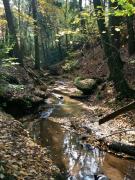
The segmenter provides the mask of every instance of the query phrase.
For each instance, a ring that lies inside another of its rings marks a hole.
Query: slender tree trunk
[[[121,21],[122,17],[117,17],[112,13],[109,17],[109,25],[111,32],[111,40],[117,49],[120,49],[120,43],[121,45],[120,41],[120,37],[121,37],[119,28]],[[117,2],[111,2],[110,0],[109,4],[109,8],[113,8],[113,9],[115,8],[116,10],[121,8],[119,7]]]
[[[83,10],[82,5],[82,0],[79,0],[79,11],[82,11]]]
[[[22,32],[21,19],[22,21],[21,16],[21,0],[18,0],[18,5],[17,3],[18,8],[17,6],[18,10],[18,30],[19,34],[18,32],[19,36],[19,40],[20,48],[21,50],[23,55],[25,56],[26,55],[25,52],[26,52],[25,49],[25,44]]]
[[[64,59],[63,58],[63,54],[61,44],[61,38],[59,38],[58,44],[59,56],[60,60]]]
[[[18,0],[18,24],[19,34],[20,38],[19,36],[20,42],[21,44],[21,15],[20,17],[21,9],[21,4],[20,0]],[[21,48],[21,45],[20,46]]]
[[[50,57],[50,54],[48,46],[47,39],[46,40],[46,41],[44,45],[45,45],[46,57],[47,57],[46,61],[48,61]]]
[[[68,0],[66,0],[65,3],[66,7],[65,8],[65,17],[66,27],[67,25],[67,20],[68,6]],[[67,52],[69,48],[68,35],[68,34],[65,35],[66,46]]]
[[[59,59],[62,60],[63,58],[63,53],[62,44],[61,43],[63,39],[61,38],[63,37],[58,37],[57,47],[59,55]],[[57,29],[57,34],[59,31],[59,29]]]
[[[85,20],[85,18],[84,20],[81,14],[82,10],[83,12],[83,3],[82,5],[83,1],[81,0],[79,0],[79,7],[80,17],[80,21],[81,29],[82,33],[86,33]]]
[[[94,5],[95,11],[97,15],[97,21],[99,30],[101,37],[101,39],[105,54],[107,58],[107,62],[110,73],[110,79],[113,81],[116,91],[123,97],[131,96],[132,91],[133,92],[129,87],[124,77],[123,70],[123,64],[120,55],[119,51],[115,45],[114,41],[110,38],[110,35],[106,26],[105,22],[105,18],[103,14],[102,8],[101,7],[102,5],[100,0],[95,0],[93,1]]]
[[[44,60],[43,61],[43,65],[46,65],[46,58],[47,60],[46,55],[44,44],[43,40],[41,40],[42,46],[43,56]]]
[[[43,54],[43,59],[42,64],[43,62],[43,68],[47,68],[47,60],[48,60],[46,48],[45,49],[44,37],[42,33],[42,31],[40,31],[41,43]]]
[[[39,49],[39,39],[38,35],[37,22],[37,1],[36,0],[32,0],[32,8],[34,23],[34,39],[35,53],[35,69],[40,69],[40,64]]]
[[[14,56],[19,60],[17,60],[22,66],[23,64],[23,62],[22,53],[20,49],[16,33],[15,26],[14,27],[12,12],[11,12],[9,0],[3,0],[4,10],[5,8],[5,13],[8,25],[9,32],[13,41],[14,41],[14,45],[13,52]]]
[[[75,10],[77,8],[78,4],[77,0],[71,0],[70,3],[70,9]]]
[[[128,17],[127,18],[127,23],[128,37],[128,49],[129,55],[133,55],[135,52],[135,34],[133,26],[133,15]]]

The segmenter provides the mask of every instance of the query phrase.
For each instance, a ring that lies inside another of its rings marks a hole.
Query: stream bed
[[[78,180],[135,180],[135,161],[131,161],[123,159],[118,158],[108,153],[101,151],[97,148],[95,148],[81,139],[80,136],[73,132],[70,128],[70,118],[76,117],[79,119],[82,113],[87,113],[85,108],[84,108],[82,103],[76,100],[72,100],[66,96],[62,96],[54,93],[52,97],[48,98],[44,105],[39,111],[39,117],[31,120],[24,125],[30,130],[31,134],[35,140],[39,142],[42,146],[48,148],[48,153],[53,161],[59,168],[61,172],[61,176],[57,179]],[[62,120],[65,119],[61,124],[58,120]],[[53,121],[50,119],[51,117],[56,121]]]

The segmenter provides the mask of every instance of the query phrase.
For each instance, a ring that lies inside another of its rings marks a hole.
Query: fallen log
[[[26,68],[25,66],[23,67],[28,74],[36,83],[40,85],[44,85],[46,88],[47,90],[47,86],[46,85],[38,76],[32,69],[28,68]]]
[[[106,146],[111,150],[116,151],[114,152],[124,153],[128,155],[133,156],[135,157],[135,146],[127,144],[125,144],[120,142],[112,141],[114,142],[109,143],[111,142],[106,142]]]
[[[135,109],[135,101],[133,101],[133,102],[115,111],[109,114],[104,117],[103,116],[100,120],[99,118],[99,125],[100,125],[118,116],[119,115],[129,111]]]
[[[88,99],[89,96],[87,95],[69,95],[69,97],[73,99],[80,100]]]

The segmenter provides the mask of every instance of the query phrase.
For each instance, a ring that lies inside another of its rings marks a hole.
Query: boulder
[[[90,95],[97,86],[98,84],[98,80],[97,79],[93,79],[87,78],[89,79],[83,79],[79,77],[77,77],[74,82],[74,84],[77,88],[83,92],[83,94],[88,95]]]

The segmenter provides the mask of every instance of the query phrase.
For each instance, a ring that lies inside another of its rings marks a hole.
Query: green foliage
[[[132,1],[122,0],[111,0],[114,4],[116,2],[117,3],[119,7],[122,7],[120,8],[114,7],[113,12],[115,16],[130,16],[134,14],[135,14],[134,0],[133,1],[131,0]]]
[[[22,91],[24,89],[24,85],[17,85],[9,84],[8,87],[9,89],[18,91]]]
[[[9,45],[5,43],[1,42],[0,45],[0,59],[4,59],[12,49],[12,46]]]
[[[16,92],[14,91],[18,92],[16,91],[21,91],[25,88],[24,87],[23,85],[17,85],[9,84],[5,81],[3,80],[3,83],[0,84],[0,95],[2,96],[8,92]],[[2,78],[4,79],[4,77]]]
[[[60,1],[59,5],[59,1],[37,0],[37,29],[36,29],[38,36],[39,34],[40,54],[41,64],[43,65],[54,64],[60,60],[65,58],[68,53],[68,51],[77,49],[73,47],[79,47],[78,44],[82,46],[87,42],[94,43],[95,36],[98,35],[97,26],[95,19],[94,12],[91,6],[87,6],[83,7],[83,11],[80,11],[79,7],[79,3],[77,0],[74,8],[73,5],[70,1]],[[31,9],[31,1],[21,1],[20,6],[18,1],[14,0],[12,7],[17,7],[11,9],[14,14],[14,23],[16,27],[17,34],[18,40],[23,51],[24,55],[34,57],[34,31],[33,24],[34,22]],[[82,20],[86,24],[82,28]],[[6,58],[8,62],[9,60],[7,56],[5,59],[5,53],[4,55],[4,61]],[[11,60],[10,65],[12,62],[12,58]]]
[[[3,96],[7,90],[7,86],[3,85],[0,87],[0,96]],[[0,83],[0,85],[1,85],[1,84]]]
[[[74,81],[74,83],[78,83],[79,81],[84,79],[85,78],[78,76],[80,77],[76,77]]]
[[[28,97],[24,100],[24,102],[27,108],[31,108],[32,107],[32,103],[30,99],[32,98]]]
[[[37,0],[37,9],[38,13],[37,24],[37,32],[39,36],[40,52],[40,57],[43,65],[47,65],[51,62],[50,64],[55,63],[62,59],[64,59],[68,52],[80,47],[76,45],[81,45],[82,48],[84,44],[89,44],[94,45],[97,41],[98,36],[99,38],[99,32],[97,26],[96,18],[94,10],[92,3],[82,7],[82,10],[80,10],[79,5],[79,1],[76,1],[75,5],[71,1]],[[20,8],[17,0],[13,0],[13,6],[12,10],[14,14],[14,23],[16,27],[17,32],[17,36],[23,51],[24,51],[25,55],[33,57],[34,55],[33,51],[34,47],[34,33],[33,26],[34,22],[31,9],[31,1],[20,1]],[[106,26],[108,26],[108,19],[111,14],[118,16],[129,16],[135,13],[134,0],[130,1],[124,0],[112,0],[112,2],[117,2],[118,6],[109,8],[105,8],[104,6],[97,6],[102,11],[99,11],[99,18],[102,12],[104,16],[105,14],[106,22]],[[3,59],[2,62],[5,65],[9,65],[14,64],[14,59],[8,58],[8,53],[13,46],[13,44],[1,48],[0,55],[0,59]],[[1,26],[5,26],[6,22],[4,18],[0,22]],[[116,31],[119,31],[120,27],[116,27]],[[122,8],[118,8],[119,5]],[[102,32],[105,33],[105,31]]]
[[[77,68],[78,68],[78,61],[76,60],[66,60],[64,66],[62,66],[62,69],[66,72],[70,72]]]
[[[134,5],[135,1],[133,0],[129,1],[125,0],[110,0],[113,2],[117,2],[120,7],[123,7],[121,9],[117,9],[117,11],[115,8],[115,15],[118,16],[130,16],[134,14],[135,14],[135,9]]]
[[[12,57],[12,59],[9,55],[10,51],[12,51],[14,45],[12,42],[12,44],[5,42],[6,43],[0,42],[0,64],[3,66],[9,66],[17,64],[15,61],[17,59]]]

